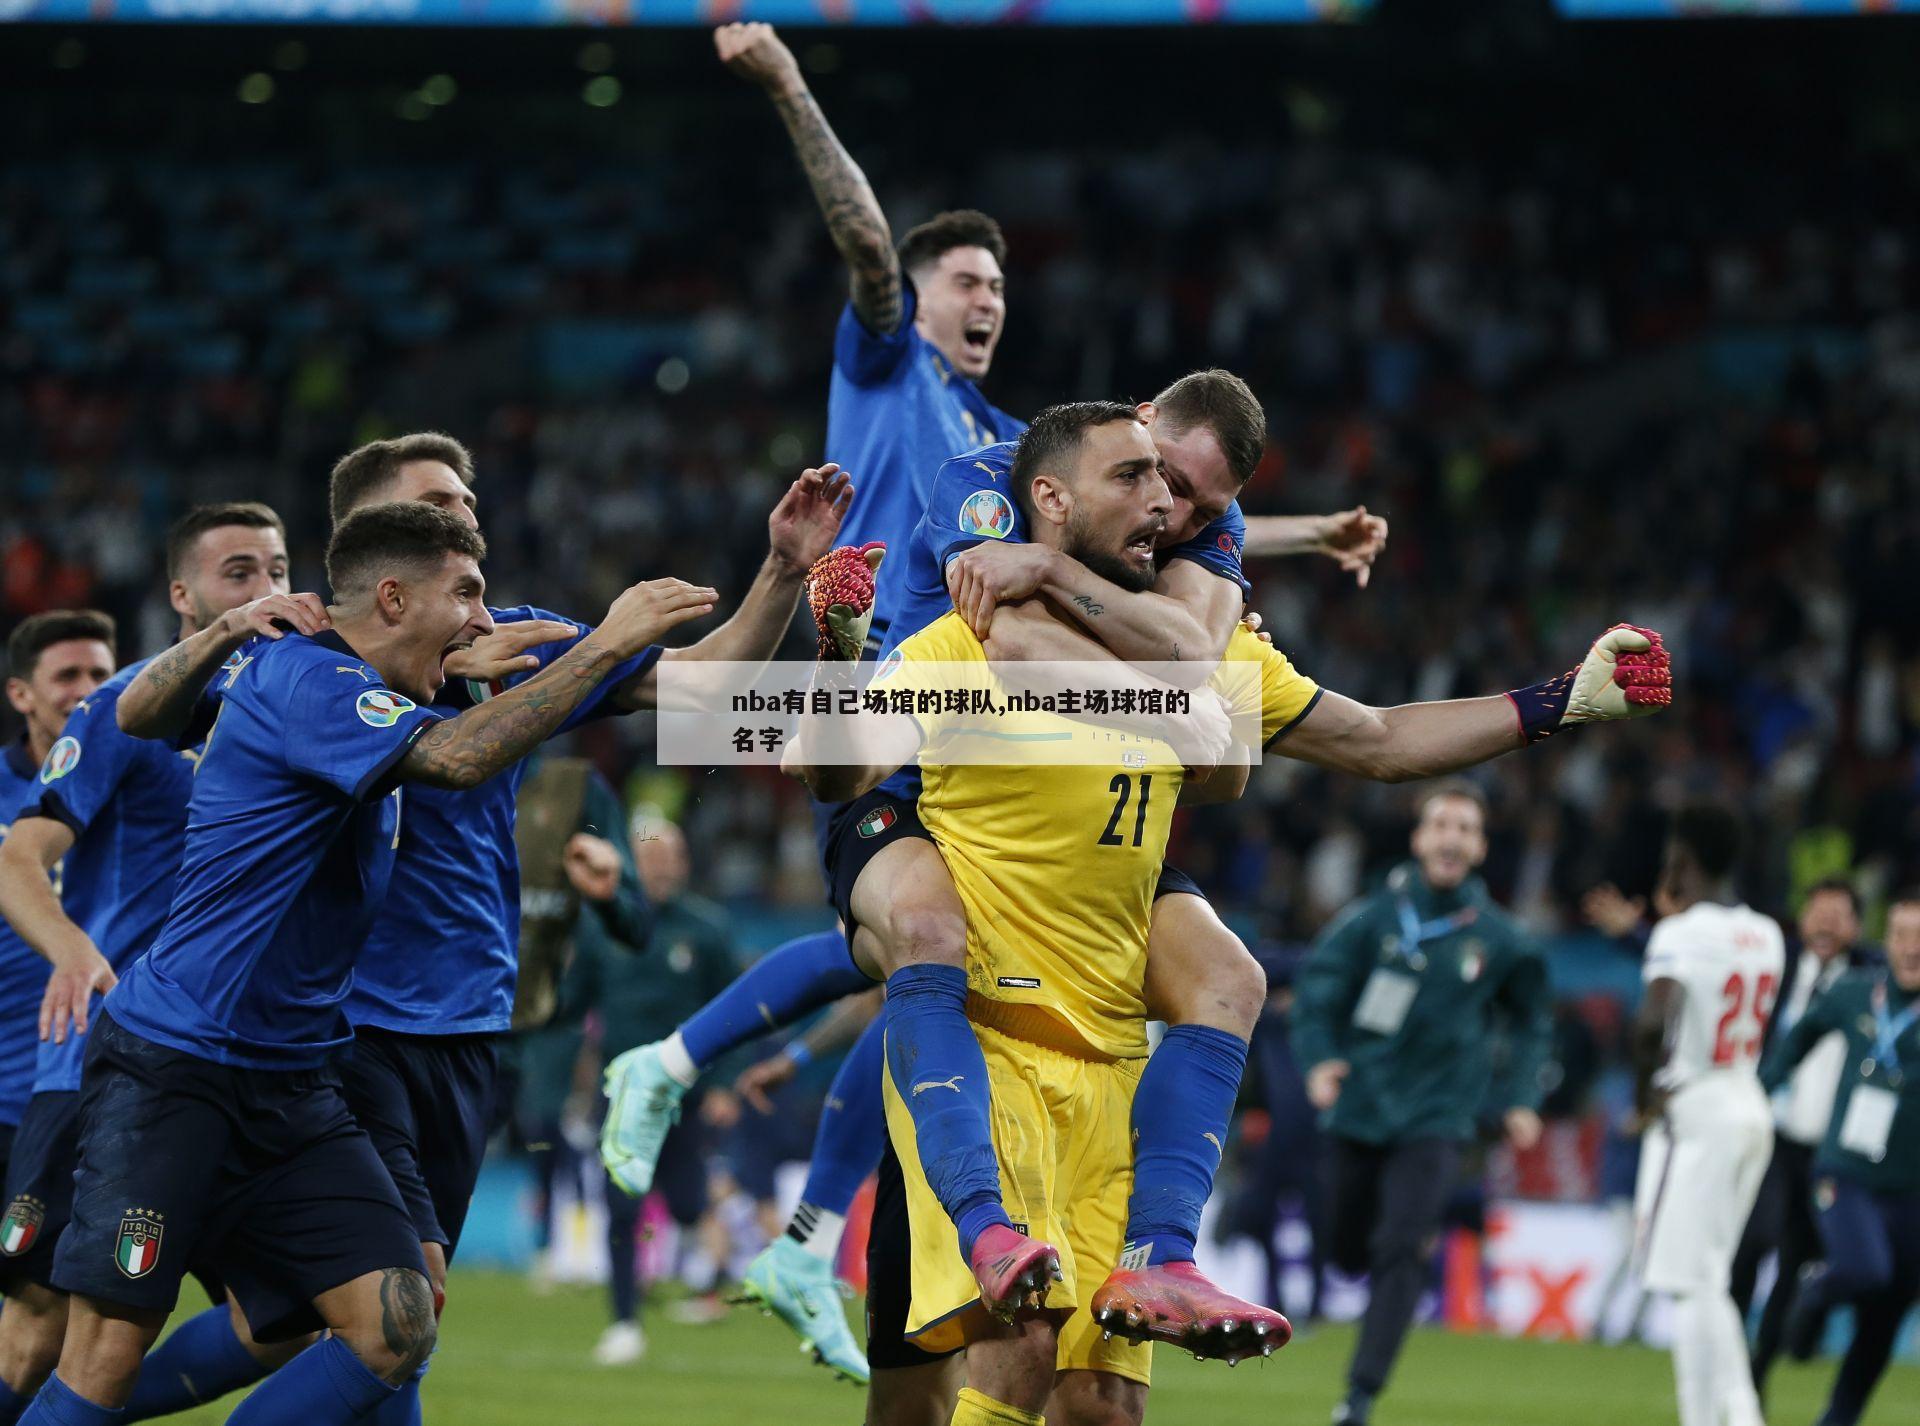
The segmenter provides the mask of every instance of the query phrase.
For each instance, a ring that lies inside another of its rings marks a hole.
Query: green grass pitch
[[[811,1364],[777,1322],[741,1309],[718,1326],[689,1327],[648,1316],[649,1354],[635,1367],[594,1367],[588,1355],[605,1321],[602,1293],[570,1287],[537,1298],[517,1276],[466,1271],[453,1276],[442,1345],[424,1392],[428,1426],[726,1426],[763,1421],[779,1426],[852,1426],[860,1420],[861,1393]],[[1649,1349],[1526,1342],[1423,1331],[1416,1332],[1374,1420],[1382,1426],[1658,1426],[1676,1421],[1669,1358]],[[1159,1353],[1148,1421],[1206,1426],[1322,1426],[1338,1396],[1353,1335],[1350,1328],[1330,1328],[1305,1335],[1265,1365],[1200,1365],[1167,1350]],[[1811,1426],[1821,1407],[1834,1364],[1820,1360],[1802,1367],[1789,1363],[1776,1372],[1769,1403],[1772,1426]],[[1920,1426],[1920,1368],[1895,1366],[1880,1387],[1865,1426]],[[171,1419],[197,1425],[223,1421],[231,1403]]]

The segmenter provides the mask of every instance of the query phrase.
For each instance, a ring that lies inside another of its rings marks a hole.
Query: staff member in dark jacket
[[[604,1060],[672,1033],[675,1026],[728,985],[740,969],[722,909],[688,892],[691,859],[682,829],[661,817],[636,817],[632,829],[631,858],[653,910],[650,950],[645,958],[619,954],[619,946],[583,940],[581,951],[595,969],[593,999],[601,1018],[601,1052]],[[594,1350],[600,1365],[622,1365],[639,1359],[646,1347],[639,1319],[643,1290],[637,1271],[636,1243],[642,1203],[610,1179],[606,1193],[612,1320]],[[698,1086],[682,1104],[684,1115],[667,1134],[653,1179],[674,1222],[684,1231],[697,1227],[708,1207],[704,1089]]]
[[[1786,1313],[1801,1270],[1822,1255],[1812,1209],[1813,1158],[1826,1130],[1842,1067],[1843,1037],[1831,1033],[1810,1050],[1774,1095],[1776,1137],[1772,1158],[1733,1265],[1732,1293],[1744,1316],[1753,1298],[1759,1265],[1769,1253],[1778,1253],[1775,1283],[1764,1305],[1751,1353],[1755,1386],[1762,1389],[1780,1346]],[[1858,899],[1850,882],[1837,877],[1819,881],[1808,891],[1799,916],[1797,944],[1790,946],[1776,1009],[1765,1031],[1768,1046],[1785,1037],[1820,993],[1835,983],[1846,971],[1884,963],[1877,951],[1862,945]]]
[[[1888,915],[1888,968],[1851,970],[1815,999],[1784,1039],[1777,1041],[1764,1064],[1763,1083],[1776,1088],[1823,1037],[1836,1030],[1845,1036],[1846,1053],[1829,1125],[1814,1160],[1813,1208],[1827,1260],[1802,1274],[1785,1329],[1790,1351],[1837,1305],[1849,1302],[1855,1307],[1854,1333],[1819,1426],[1854,1426],[1887,1365],[1902,1318],[1920,1293],[1920,889],[1897,898]]]
[[[1438,1220],[1453,1184],[1461,1146],[1474,1137],[1476,1116],[1490,1095],[1502,1106],[1507,1137],[1522,1150],[1539,1140],[1543,1066],[1551,1043],[1551,1004],[1546,964],[1539,950],[1492,901],[1474,872],[1487,855],[1484,801],[1471,785],[1449,781],[1425,796],[1412,839],[1413,861],[1393,871],[1383,889],[1352,904],[1324,931],[1297,980],[1294,1041],[1314,1104],[1324,1112],[1328,1143],[1328,1256],[1346,1272],[1370,1272],[1370,1295],[1348,1376],[1348,1395],[1332,1417],[1337,1426],[1362,1426],[1386,1381],[1422,1294]],[[1500,1084],[1494,1085],[1488,1041],[1500,1018],[1511,1050]]]

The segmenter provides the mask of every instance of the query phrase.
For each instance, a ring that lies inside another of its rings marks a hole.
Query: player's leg
[[[912,1251],[910,1216],[900,1162],[890,1140],[883,1138],[867,1247],[867,1357],[871,1369],[865,1426],[946,1426],[965,1377],[964,1351],[929,1352],[905,1340],[911,1299]]]
[[[816,1131],[808,1178],[789,1227],[747,1266],[741,1295],[762,1305],[789,1325],[827,1366],[859,1383],[869,1379],[866,1359],[848,1328],[840,1303],[834,1266],[847,1212],[858,1189],[877,1164],[886,1135],[881,1080],[884,1051],[884,1016],[869,1025],[843,1060],[832,1083]]]
[[[1856,1426],[1889,1362],[1900,1327],[1910,1307],[1920,1295],[1920,1194],[1901,1197],[1877,1197],[1876,1205],[1892,1251],[1892,1271],[1886,1286],[1855,1301],[1855,1331],[1837,1376],[1827,1409],[1819,1426]]]
[[[949,1426],[960,1388],[966,1383],[964,1352],[914,1366],[894,1367],[872,1366],[864,1426]]]
[[[315,1295],[312,1305],[329,1331],[241,1403],[228,1419],[232,1426],[336,1426],[371,1419],[426,1362],[437,1339],[432,1293],[422,1267],[417,1264],[368,1272]]]
[[[67,1330],[59,1365],[21,1416],[22,1426],[112,1426],[126,1419],[120,1404],[127,1399],[143,1358],[164,1326],[168,1314],[163,1308],[138,1308],[75,1294],[69,1308]]]
[[[383,1421],[382,1410],[418,1410],[400,1394],[426,1364],[436,1340],[438,1305],[421,1245],[422,1232],[369,1135],[355,1120],[333,1075],[318,1070],[310,1075],[251,1075],[241,1081],[236,1112],[249,1127],[249,1171],[222,1212],[232,1227],[220,1239],[218,1263],[255,1336],[268,1342],[324,1326],[330,1333],[256,1388],[229,1419],[241,1426],[330,1426],[354,1420]]]
[[[1731,1164],[1729,1194],[1713,1230],[1713,1283],[1718,1299],[1719,1316],[1716,1394],[1725,1426],[1762,1426],[1762,1413],[1748,1353],[1745,1327],[1746,1315],[1731,1291],[1732,1262],[1738,1251],[1744,1224],[1750,1221],[1772,1158],[1773,1132],[1770,1111],[1763,1102],[1756,1102],[1728,1157]]]
[[[1786,1351],[1802,1361],[1816,1350],[1821,1327],[1832,1308],[1886,1289],[1896,1272],[1895,1243],[1872,1192],[1838,1177],[1818,1176],[1814,1188],[1815,1219],[1824,1250],[1824,1261],[1810,1266],[1801,1276],[1782,1331]]]
[[[1765,1381],[1782,1348],[1786,1320],[1802,1273],[1823,1254],[1814,1212],[1813,1148],[1780,1140],[1775,1157],[1786,1165],[1782,1178],[1782,1227],[1774,1282],[1756,1328],[1753,1355],[1753,1371],[1757,1387],[1764,1389]]]
[[[8,1286],[4,1307],[0,1309],[0,1426],[12,1426],[58,1364],[64,1339],[68,1312],[68,1295],[35,1282],[17,1279]]]
[[[607,1224],[606,1239],[609,1258],[609,1304],[612,1318],[593,1349],[594,1362],[607,1367],[639,1361],[645,1350],[645,1338],[639,1322],[639,1288],[637,1258],[638,1226],[644,1201],[625,1194],[609,1179],[606,1197]]]
[[[58,1367],[20,1420],[31,1423],[121,1421],[144,1357],[177,1303],[179,1284],[210,1225],[218,1224],[221,1192],[234,1176],[235,1071],[157,1045],[122,1029],[104,1009],[91,1028],[85,1050],[82,1085],[73,1107],[74,1151],[70,1216],[54,1250],[49,1286],[69,1294],[67,1327]]]
[[[263,1343],[255,1341],[237,1302],[219,1281],[197,1273],[213,1304],[183,1322],[146,1355],[126,1409],[126,1421],[133,1422],[171,1415],[207,1403],[252,1384],[291,1360],[312,1341],[308,1335],[283,1342]]]
[[[1146,977],[1149,1013],[1170,1026],[1149,1060],[1132,1105],[1134,1177],[1124,1255],[1093,1301],[1101,1320],[1129,1331],[1134,1328],[1201,1356],[1234,1359],[1271,1350],[1289,1340],[1292,1328],[1279,1313],[1227,1293],[1200,1274],[1192,1261],[1200,1220],[1221,1160],[1252,1034],[1266,995],[1266,977],[1238,937],[1223,924],[1190,878],[1165,868],[1153,909]]]
[[[1000,1168],[992,1149],[986,1064],[966,1011],[966,914],[943,858],[910,804],[877,792],[849,804],[828,854],[835,902],[849,931],[856,960],[885,979],[885,1061],[914,1125],[918,1154],[939,1202],[959,1232],[961,1254],[973,1266],[990,1309],[1052,1273],[1057,1256],[1052,1246],[1016,1231],[1001,1199]]]
[[[1058,1371],[1044,1414],[1051,1426],[1140,1426],[1144,1419],[1148,1392],[1148,1384],[1112,1373],[1088,1370]]]
[[[1046,1315],[1024,1315],[1009,1324],[995,1320],[968,1344],[966,1368],[967,1385],[960,1389],[950,1420],[952,1426],[1043,1426],[1045,1407],[1056,1375],[1057,1335],[1054,1322]]]
[[[1750,1310],[1756,1293],[1758,1271],[1765,1259],[1780,1249],[1785,1229],[1787,1167],[1784,1152],[1777,1150],[1770,1159],[1735,1255],[1730,1286],[1733,1297],[1743,1316]]]
[[[844,1056],[830,1085],[816,1129],[807,1178],[786,1236],[807,1249],[811,1255],[830,1264],[835,1260],[849,1209],[862,1184],[875,1171],[886,1132],[880,1083],[885,1041],[884,1017],[876,1016]]]
[[[0,1288],[7,1296],[0,1310],[0,1426],[11,1426],[57,1365],[64,1339],[68,1298],[51,1284],[55,1252],[71,1218],[78,1125],[78,1092],[42,1092],[31,1097],[15,1134],[7,1172],[6,1214],[0,1222]]]
[[[1377,1219],[1381,1178],[1387,1150],[1332,1134],[1324,1138],[1324,1199],[1327,1205],[1324,1254],[1328,1261],[1348,1276],[1359,1276],[1368,1267],[1368,1245]]]
[[[855,966],[845,937],[838,930],[812,934],[783,943],[748,967],[730,986],[663,1040],[624,1052],[607,1065],[605,1086],[610,1103],[601,1154],[621,1187],[631,1194],[642,1195],[651,1187],[653,1168],[668,1129],[679,1116],[681,1100],[703,1071],[727,1052],[845,996],[872,988],[872,980]]]
[[[1386,1152],[1379,1179],[1379,1213],[1368,1242],[1369,1295],[1349,1371],[1346,1422],[1363,1422],[1388,1379],[1425,1287],[1439,1219],[1455,1179],[1459,1146],[1450,1140],[1418,1139],[1396,1144]]]

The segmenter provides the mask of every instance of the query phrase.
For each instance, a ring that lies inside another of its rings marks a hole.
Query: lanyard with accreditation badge
[[[1920,998],[1911,1002],[1897,1018],[1889,1014],[1888,978],[1883,976],[1873,990],[1873,1004],[1876,1026],[1874,1051],[1861,1062],[1862,1077],[1871,1078],[1877,1068],[1884,1065],[1889,1085],[1896,1089],[1902,1087],[1903,1071],[1897,1047],[1897,1040],[1920,1019]]]
[[[1838,1147],[1859,1154],[1876,1163],[1884,1160],[1904,1078],[1897,1046],[1898,1039],[1920,1019],[1920,1000],[1913,1001],[1897,1018],[1889,1013],[1888,979],[1884,974],[1873,990],[1875,1041],[1871,1052],[1861,1061],[1860,1070],[1864,1083],[1854,1085],[1838,1135]],[[1885,1084],[1872,1083],[1877,1070],[1885,1070]]]
[[[1447,916],[1421,921],[1407,896],[1396,895],[1396,910],[1401,932],[1399,942],[1392,952],[1397,965],[1379,966],[1372,971],[1355,1006],[1351,1022],[1358,1029],[1385,1036],[1396,1035],[1403,1025],[1420,985],[1418,977],[1428,963],[1422,944],[1443,938],[1474,923],[1478,915],[1476,907],[1464,907]]]

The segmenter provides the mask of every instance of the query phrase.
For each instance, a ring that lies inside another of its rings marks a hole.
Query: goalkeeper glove
[[[1535,743],[1569,726],[1645,716],[1671,704],[1671,661],[1658,632],[1623,624],[1614,626],[1596,640],[1579,666],[1557,678],[1508,693],[1520,719],[1522,736],[1527,743]]]
[[[818,658],[857,663],[863,654],[873,615],[877,573],[886,550],[882,542],[871,542],[865,545],[836,547],[814,563],[807,578],[808,602],[816,624]]]

